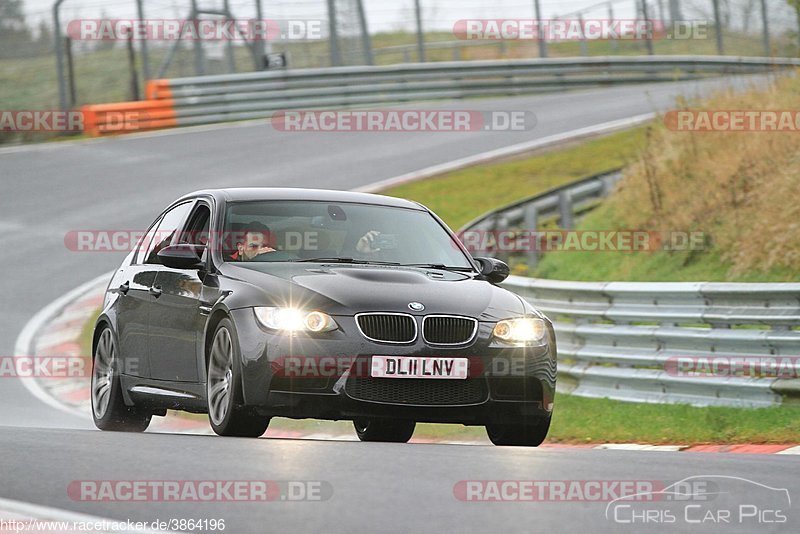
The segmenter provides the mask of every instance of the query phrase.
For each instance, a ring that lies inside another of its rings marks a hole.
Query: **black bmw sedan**
[[[484,425],[493,444],[539,446],[549,430],[556,382],[556,344],[551,322],[520,297],[498,286],[509,274],[508,267],[498,260],[472,257],[449,228],[427,208],[415,202],[370,194],[308,189],[254,188],[198,191],[178,199],[158,217],[112,277],[94,333],[91,393],[94,422],[102,430],[144,431],[153,416],[163,416],[170,409],[208,414],[212,428],[218,435],[258,437],[264,433],[272,417],[352,420],[360,440],[405,442],[411,438],[417,421]]]

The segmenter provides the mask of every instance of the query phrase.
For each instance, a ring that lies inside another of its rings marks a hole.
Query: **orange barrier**
[[[151,80],[146,84],[145,91],[145,99],[151,100],[172,99],[172,93],[169,79],[158,79],[156,80]]]
[[[146,85],[146,98],[148,100],[83,106],[81,110],[84,120],[84,132],[89,135],[94,136],[123,133],[172,127],[177,126],[176,115],[168,80],[153,80]]]

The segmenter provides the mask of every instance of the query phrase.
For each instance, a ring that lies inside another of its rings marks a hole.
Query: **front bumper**
[[[418,338],[414,343],[400,345],[371,342],[360,334],[353,317],[334,317],[341,329],[317,337],[277,335],[265,329],[257,322],[251,309],[239,309],[232,313],[240,342],[244,404],[265,415],[299,418],[350,419],[359,417],[405,419],[423,422],[475,424],[517,424],[548,416],[552,411],[556,380],[556,348],[551,328],[546,343],[540,346],[516,347],[501,345],[491,340],[492,323],[480,323],[476,339],[468,345],[455,347],[431,347]],[[369,377],[369,360],[374,355],[397,356],[456,357],[469,358],[469,374],[466,380],[438,379],[393,379]]]

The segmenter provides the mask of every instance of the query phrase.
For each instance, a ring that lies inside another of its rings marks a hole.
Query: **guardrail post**
[[[226,52],[226,57],[228,64],[228,73],[235,73],[236,71],[234,50],[233,47],[233,40],[229,38],[225,44]],[[230,9],[230,0],[224,0],[223,7],[225,14],[226,20],[234,20],[233,16]]]
[[[140,46],[142,62],[142,71],[144,82],[150,81],[149,55],[147,43],[147,39],[140,39]],[[140,20],[145,20],[143,0],[136,0],[137,6],[137,15]]]
[[[495,214],[492,218],[492,221],[490,227],[490,235],[494,238],[488,241],[488,246],[482,251],[486,256],[495,257],[497,256],[497,239],[499,231],[502,227],[499,214]]]
[[[538,217],[538,210],[534,204],[530,204],[525,207],[524,216],[524,232],[530,237],[524,241],[530,244],[527,252],[528,266],[530,270],[537,266],[539,257],[539,239],[537,231]]]
[[[547,45],[546,40],[544,35],[540,32],[538,36],[538,41],[539,55],[542,59],[547,57]],[[542,20],[540,2],[540,0],[534,0],[535,16],[541,28]]]
[[[648,29],[645,40],[646,42],[646,48],[648,55],[653,55],[654,51],[652,37],[650,30],[650,22],[647,7],[647,0],[642,0],[641,5],[643,19],[648,23]]]
[[[253,45],[255,66],[257,70],[262,70],[266,65],[265,57],[267,52],[266,49],[266,36],[254,36],[254,41]],[[262,23],[263,19],[263,8],[261,0],[255,0],[256,18],[259,23]]]
[[[724,55],[724,51],[722,31],[721,14],[720,16],[719,0],[713,0],[713,7],[715,22],[715,26],[716,40],[717,50],[719,55]]]
[[[574,226],[574,218],[571,191],[565,190],[559,193],[559,203],[560,225],[562,229],[572,229]]]
[[[588,50],[588,46],[585,31],[585,27],[584,23],[583,14],[580,12],[578,16],[581,34],[580,41],[580,52],[582,56],[589,56]]]
[[[608,3],[608,18],[610,23],[613,23],[614,19],[613,3],[610,0]],[[617,39],[610,39],[611,50],[614,52],[618,51],[619,43]]]
[[[416,25],[417,37],[418,59],[419,63],[425,62],[425,50],[424,37],[422,23],[422,18],[420,0],[414,0],[415,10]]]
[[[199,38],[194,40],[194,56],[196,75],[201,76],[205,74],[205,65],[202,42]],[[197,3],[197,0],[192,0],[192,8],[191,19],[196,29],[199,25],[199,11]]]
[[[329,19],[329,36],[330,56],[331,66],[339,66],[342,64],[342,60],[338,44],[338,35],[336,11],[335,4],[335,0],[327,0],[328,13]]]
[[[64,79],[64,42],[62,37],[60,19],[60,5],[66,0],[56,0],[52,7],[54,26],[54,47],[56,58],[59,95],[60,109],[65,112],[68,108],[67,103],[67,90],[66,83]]]
[[[763,26],[763,33],[764,53],[765,57],[771,56],[771,49],[769,28],[768,21],[768,13],[766,4],[766,0],[760,0],[761,8],[761,14]]]
[[[127,41],[127,47],[129,67],[131,77],[130,81],[131,87],[131,100],[140,100],[139,84],[136,65],[135,51],[133,42],[134,38],[134,31],[131,27]]]
[[[374,65],[374,56],[372,48],[372,44],[364,8],[363,4],[363,0],[356,0],[357,8],[362,40],[362,46],[364,50],[365,58],[368,65]]]
[[[67,74],[69,90],[69,108],[73,108],[76,103],[76,93],[75,76],[72,46],[72,40],[68,35],[64,40],[64,44],[66,52],[67,66]]]
[[[495,236],[495,240],[498,244],[496,248],[494,257],[503,261],[507,263],[509,258],[508,251],[504,250],[497,239],[500,232],[509,231],[508,229],[509,223],[508,218],[504,215],[500,215],[496,220]]]

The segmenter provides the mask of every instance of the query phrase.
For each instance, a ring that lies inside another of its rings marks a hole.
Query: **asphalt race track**
[[[483,446],[363,444],[356,442],[272,439],[254,440],[150,433],[135,435],[95,432],[90,421],[52,409],[30,394],[16,379],[0,379],[0,496],[115,519],[148,521],[171,518],[226,519],[226,532],[260,534],[270,532],[459,531],[470,532],[621,531],[717,531],[710,525],[619,524],[605,518],[605,502],[462,502],[454,496],[454,487],[461,480],[641,480],[674,481],[693,476],[740,477],[759,482],[739,497],[765,511],[776,504],[774,494],[762,486],[798,491],[798,457],[567,449],[526,449]],[[427,108],[534,111],[538,120],[535,129],[522,132],[417,133],[286,133],[261,122],[85,142],[0,149],[0,173],[4,193],[0,197],[0,291],[5,305],[0,312],[0,355],[11,355],[20,330],[37,311],[69,290],[118,266],[122,253],[74,252],[65,248],[64,235],[73,229],[143,230],[164,206],[182,193],[211,186],[287,186],[350,189],[434,165],[518,143],[649,112],[669,109],[677,95],[693,96],[730,83],[740,87],[749,82],[739,80],[608,88],[559,94],[423,105]],[[75,501],[66,493],[69,483],[78,480],[145,480],[321,480],[333,489],[329,499],[321,502],[227,503],[128,503]],[[720,532],[796,532],[800,514],[784,505],[787,523],[754,523],[717,525]]]

